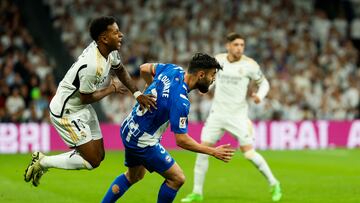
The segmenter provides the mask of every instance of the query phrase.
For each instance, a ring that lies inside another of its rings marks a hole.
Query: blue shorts
[[[150,172],[156,171],[154,172],[162,173],[168,170],[175,162],[175,161],[171,156],[164,148],[159,142],[155,145],[150,147],[148,147],[141,149],[130,149],[126,147],[125,148],[125,166],[129,167],[133,167],[137,166],[142,165]]]

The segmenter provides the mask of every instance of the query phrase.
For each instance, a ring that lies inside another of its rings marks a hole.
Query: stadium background
[[[260,106],[250,102],[250,118],[256,121],[256,132],[259,137],[257,147],[261,149],[282,149],[278,151],[264,151],[265,156],[285,185],[284,202],[360,202],[360,156],[359,152],[360,138],[360,103],[360,1],[349,1],[306,0],[302,1],[276,0],[213,1],[209,0],[186,1],[164,0],[145,1],[55,0],[32,1],[18,0],[1,0],[0,7],[0,153],[12,153],[13,155],[0,154],[0,181],[0,202],[7,202],[97,202],[114,176],[124,169],[122,165],[123,152],[110,152],[102,167],[92,172],[51,171],[44,179],[40,189],[31,187],[22,182],[22,173],[28,161],[30,151],[37,149],[48,151],[65,149],[55,133],[51,133],[48,114],[48,104],[55,92],[58,83],[76,58],[90,41],[87,28],[90,20],[98,15],[115,15],[119,21],[120,29],[126,36],[122,48],[122,60],[140,87],[144,84],[139,78],[138,66],[145,62],[167,62],[179,64],[186,68],[188,58],[198,50],[212,54],[224,52],[224,36],[231,31],[239,32],[246,37],[246,54],[258,61],[272,87],[267,98]],[[265,183],[238,154],[232,163],[225,167],[216,161],[211,162],[207,190],[208,194],[217,185],[235,180],[230,187],[235,189],[213,192],[208,202],[266,202]],[[95,105],[104,129],[116,129],[135,103],[131,95],[111,95]],[[201,95],[192,91],[190,97],[192,104],[189,119],[196,128],[191,134],[198,139],[202,122],[206,119],[214,94]],[[195,155],[185,151],[171,151],[183,167],[188,180],[179,196],[191,190],[192,169]],[[160,180],[152,176],[126,197],[126,202],[154,202],[157,190],[143,194],[135,191]],[[98,190],[94,193],[88,192],[78,197],[74,191],[61,189],[56,184],[60,180],[70,184],[79,184],[79,190]],[[108,143],[120,143],[118,134],[103,134]],[[170,135],[166,135],[170,140],[166,142],[170,149],[175,147]],[[218,180],[217,173],[233,174]],[[24,191],[25,199],[17,195],[18,188]],[[116,150],[122,147],[107,145],[108,149]],[[305,149],[300,151],[282,151],[285,149]],[[225,141],[236,144],[228,135]],[[151,200],[140,198],[149,194]],[[63,194],[73,194],[62,199]],[[58,143],[60,148],[51,148]],[[346,149],[332,149],[339,146]],[[328,129],[324,135],[323,128]],[[72,179],[85,180],[77,182]]]

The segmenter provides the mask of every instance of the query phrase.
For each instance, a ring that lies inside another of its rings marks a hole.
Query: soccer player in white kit
[[[245,46],[245,41],[243,37],[236,33],[231,33],[226,36],[227,41],[226,45],[227,53],[218,54],[216,58],[224,69],[218,73],[215,82],[215,94],[210,113],[202,130],[201,137],[201,143],[210,146],[214,145],[223,135],[225,131],[229,132],[239,141],[240,149],[243,153],[246,159],[252,162],[265,177],[270,185],[272,198],[273,201],[279,201],[282,195],[279,181],[274,176],[265,159],[253,148],[254,139],[252,122],[248,119],[248,106],[246,100],[247,93],[249,84],[251,80],[255,81],[258,87],[258,92],[250,94],[255,103],[260,103],[269,91],[269,83],[262,73],[258,64],[251,58],[243,54]],[[197,154],[194,172],[194,181],[193,192],[181,200],[183,202],[194,202],[203,200],[203,186],[208,166],[208,155],[202,154]]]
[[[101,86],[109,75],[110,70],[114,72],[120,81],[132,92],[142,108],[156,108],[156,104],[154,99],[148,95],[144,95],[138,90],[124,66],[121,62],[118,50],[120,49],[123,34],[119,30],[115,18],[109,16],[105,16],[94,19],[90,26],[90,35],[94,41],[85,49],[68,71],[58,87],[55,95],[49,104],[51,122],[65,143],[73,150],[62,154],[51,156],[46,156],[40,152],[34,152],[32,155],[32,161],[26,169],[24,176],[26,182],[32,181],[33,186],[38,186],[40,178],[48,168],[73,169],[86,169],[90,170],[99,166],[105,155],[103,141],[98,119],[96,113],[91,104],[98,101],[104,97],[111,94],[123,91],[119,81],[113,78],[107,87],[101,89]]]

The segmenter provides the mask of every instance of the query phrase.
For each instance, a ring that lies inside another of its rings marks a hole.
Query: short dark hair
[[[192,58],[189,64],[188,72],[190,73],[194,73],[200,70],[209,70],[213,68],[216,68],[217,70],[221,70],[222,68],[216,59],[205,53],[196,53]]]
[[[103,16],[101,17],[96,18],[91,22],[90,27],[90,34],[91,38],[95,41],[97,41],[100,35],[105,31],[106,31],[108,26],[111,25],[116,22],[116,19],[114,17],[110,16]]]
[[[232,32],[228,34],[227,33],[226,40],[227,42],[231,42],[237,39],[241,39],[245,40],[245,38],[241,35],[237,33],[233,32]]]

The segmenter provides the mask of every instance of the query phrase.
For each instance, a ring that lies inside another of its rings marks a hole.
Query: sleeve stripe
[[[114,69],[118,69],[119,68],[121,63],[120,63],[116,65],[112,65],[111,68]]]
[[[155,75],[155,70],[156,64],[152,63],[151,66],[151,73],[154,77]]]
[[[264,79],[264,76],[263,76],[254,82],[256,82],[256,84],[260,84]]]
[[[183,94],[180,94],[180,97],[188,101],[189,101],[187,97]]]

